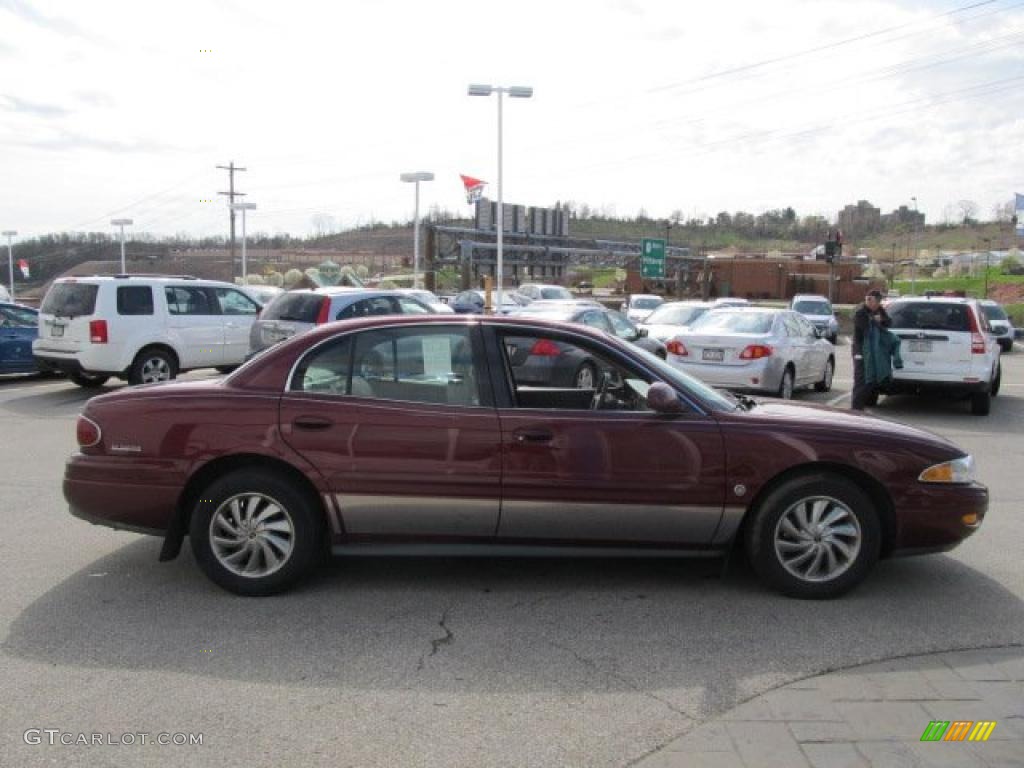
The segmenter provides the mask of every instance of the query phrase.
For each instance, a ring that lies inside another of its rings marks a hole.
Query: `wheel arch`
[[[260,454],[241,453],[216,458],[200,467],[188,480],[178,499],[173,519],[167,531],[159,560],[164,561],[174,559],[179,553],[183,540],[189,529],[191,514],[200,493],[217,478],[235,470],[260,468],[286,476],[309,497],[323,518],[326,528],[330,527],[322,496],[312,481],[299,469],[285,460]]]
[[[828,473],[840,476],[852,482],[869,496],[878,515],[882,533],[882,543],[881,556],[886,557],[893,550],[898,532],[894,506],[890,495],[879,481],[866,472],[856,467],[835,462],[820,461],[791,467],[777,474],[763,485],[747,507],[733,540],[733,547],[741,547],[748,527],[763,500],[776,489],[783,484],[797,478]]]
[[[131,358],[127,367],[131,368],[140,355],[149,350],[160,350],[169,353],[173,356],[175,364],[179,372],[181,372],[181,357],[176,349],[170,344],[165,341],[153,341],[141,345]]]

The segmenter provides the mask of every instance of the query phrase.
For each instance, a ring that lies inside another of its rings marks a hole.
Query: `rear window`
[[[78,283],[54,283],[48,292],[41,307],[41,312],[45,314],[72,317],[93,314],[99,285],[94,284]]]
[[[676,306],[668,305],[657,308],[647,319],[646,323],[652,325],[660,324],[671,325],[690,325],[707,311],[707,307],[695,306]]]
[[[117,288],[117,314],[122,315],[152,315],[154,310],[152,288],[148,286],[122,286]]]
[[[770,333],[775,315],[767,313],[740,311],[718,311],[706,313],[690,327],[692,332],[715,332],[719,331],[755,334],[765,334]]]
[[[633,299],[631,303],[631,307],[642,309],[653,309],[659,306],[663,303],[662,299],[654,297],[642,297]]]
[[[541,289],[541,298],[546,300],[563,299],[572,299],[572,295],[567,289],[560,287],[550,287],[548,288]]]
[[[969,309],[966,304],[952,304],[937,302],[909,302],[890,308],[889,312],[893,329],[905,329],[962,332],[970,332]]]
[[[820,316],[828,315],[832,314],[832,310],[831,305],[826,301],[807,300],[797,302],[792,306],[795,311],[805,315]]]
[[[260,319],[290,321],[315,324],[323,302],[328,300],[326,296],[309,293],[285,293],[273,300],[263,311]]]

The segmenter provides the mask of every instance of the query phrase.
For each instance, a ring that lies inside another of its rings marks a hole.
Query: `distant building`
[[[881,212],[879,208],[872,206],[867,200],[859,200],[856,205],[850,204],[843,208],[838,215],[838,228],[848,235],[860,235],[876,231],[881,227]]]
[[[923,227],[925,223],[925,213],[913,210],[904,204],[891,213],[881,217],[881,222],[884,227],[888,228],[899,225],[904,225],[912,228]]]

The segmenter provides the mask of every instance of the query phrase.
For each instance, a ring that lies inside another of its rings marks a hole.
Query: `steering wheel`
[[[605,399],[609,387],[610,377],[609,372],[605,371],[601,373],[600,382],[597,387],[591,401],[590,410],[600,410]]]

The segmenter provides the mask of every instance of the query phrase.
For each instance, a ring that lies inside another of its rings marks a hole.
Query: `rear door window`
[[[94,314],[99,285],[94,284],[66,282],[68,283],[55,283],[48,292],[41,307],[41,312],[44,314],[67,317],[90,315]]]
[[[266,320],[279,320],[315,324],[323,302],[328,300],[324,295],[312,293],[285,293],[276,298],[268,305],[264,309],[261,319]]]
[[[170,315],[192,315],[207,316],[220,314],[219,307],[208,289],[194,286],[169,286],[164,289]]]
[[[117,313],[124,316],[153,315],[154,309],[152,288],[148,286],[119,286],[116,293]]]

